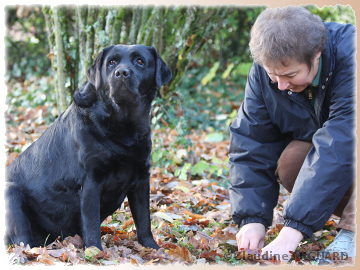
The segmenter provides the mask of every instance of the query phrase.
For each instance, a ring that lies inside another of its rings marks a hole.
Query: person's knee
[[[296,140],[292,140],[289,144],[284,150],[281,155],[277,163],[277,168],[275,172],[278,182],[282,184],[288,192],[292,191],[294,184],[306,157],[308,153],[313,146],[311,142],[302,141]]]
[[[278,164],[275,175],[276,175],[277,179],[278,182],[283,185],[286,190],[290,193],[292,192],[292,189],[295,182],[296,178],[297,175],[294,176],[294,173],[290,170],[289,170],[287,166],[283,166],[281,162],[278,162]]]

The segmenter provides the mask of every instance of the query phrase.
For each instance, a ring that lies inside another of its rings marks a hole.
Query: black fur
[[[6,187],[5,191],[6,209],[6,235],[7,243],[18,244],[22,242],[31,246],[43,245],[46,239],[52,241],[58,237],[79,234],[83,239],[85,247],[95,246],[102,250],[100,225],[103,220],[121,206],[123,199],[127,196],[136,227],[139,242],[146,247],[158,248],[150,230],[149,195],[149,177],[151,142],[150,117],[151,103],[159,87],[171,79],[171,71],[153,48],[140,45],[116,45],[104,49],[87,72],[88,80],[74,95],[74,101],[66,111],[49,127],[47,131],[11,164],[6,169]]]

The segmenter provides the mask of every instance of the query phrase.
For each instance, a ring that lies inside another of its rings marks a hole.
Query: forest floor
[[[181,137],[175,129],[162,128],[153,130],[153,151],[152,158],[154,165],[151,170],[150,187],[150,202],[153,236],[160,248],[156,250],[142,247],[137,241],[136,230],[127,201],[111,216],[104,220],[101,226],[103,252],[93,247],[85,249],[79,236],[60,238],[52,243],[44,243],[42,247],[31,248],[23,245],[6,247],[9,264],[32,265],[112,265],[124,264],[141,265],[265,265],[275,265],[284,264],[277,260],[265,260],[259,256],[261,250],[243,250],[238,252],[235,236],[239,229],[231,220],[228,188],[228,158],[229,140],[220,133],[192,130],[182,138],[187,144],[176,143]],[[6,113],[6,145],[7,165],[11,163],[20,153],[43,133],[48,126],[44,120],[50,111],[44,105],[33,108],[18,108],[18,110]],[[318,251],[330,244],[336,235],[335,227],[340,220],[333,215],[321,231],[314,233],[311,239],[301,242],[293,259],[288,263],[295,265],[318,265],[313,259]],[[278,204],[274,210],[273,226],[266,232],[266,244],[272,241],[280,231],[283,223],[282,208],[289,196],[281,187]],[[335,261],[334,265],[350,265],[354,262],[350,259]]]

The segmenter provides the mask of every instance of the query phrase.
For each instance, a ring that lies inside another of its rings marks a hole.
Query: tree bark
[[[65,55],[63,47],[62,39],[61,35],[62,29],[61,30],[60,20],[61,12],[60,7],[56,7],[53,9],[54,15],[54,27],[55,39],[57,51],[56,58],[57,56],[57,66],[58,82],[57,80],[58,85],[57,89],[58,99],[58,109],[61,111],[65,111],[68,105],[66,101],[67,93],[65,86],[66,78],[65,80],[64,67]]]

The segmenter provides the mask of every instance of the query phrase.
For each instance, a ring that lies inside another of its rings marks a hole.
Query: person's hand
[[[278,236],[268,245],[262,249],[261,257],[263,258],[272,259],[273,255],[278,260],[286,262],[291,259],[291,255],[290,251],[294,253],[298,245],[303,238],[303,236],[301,232],[297,230],[290,227],[283,227]]]
[[[249,223],[245,225],[244,225],[236,235],[236,239],[238,247],[238,252],[242,248],[246,249],[250,249],[263,248],[265,243],[265,227],[263,224],[259,223]]]

